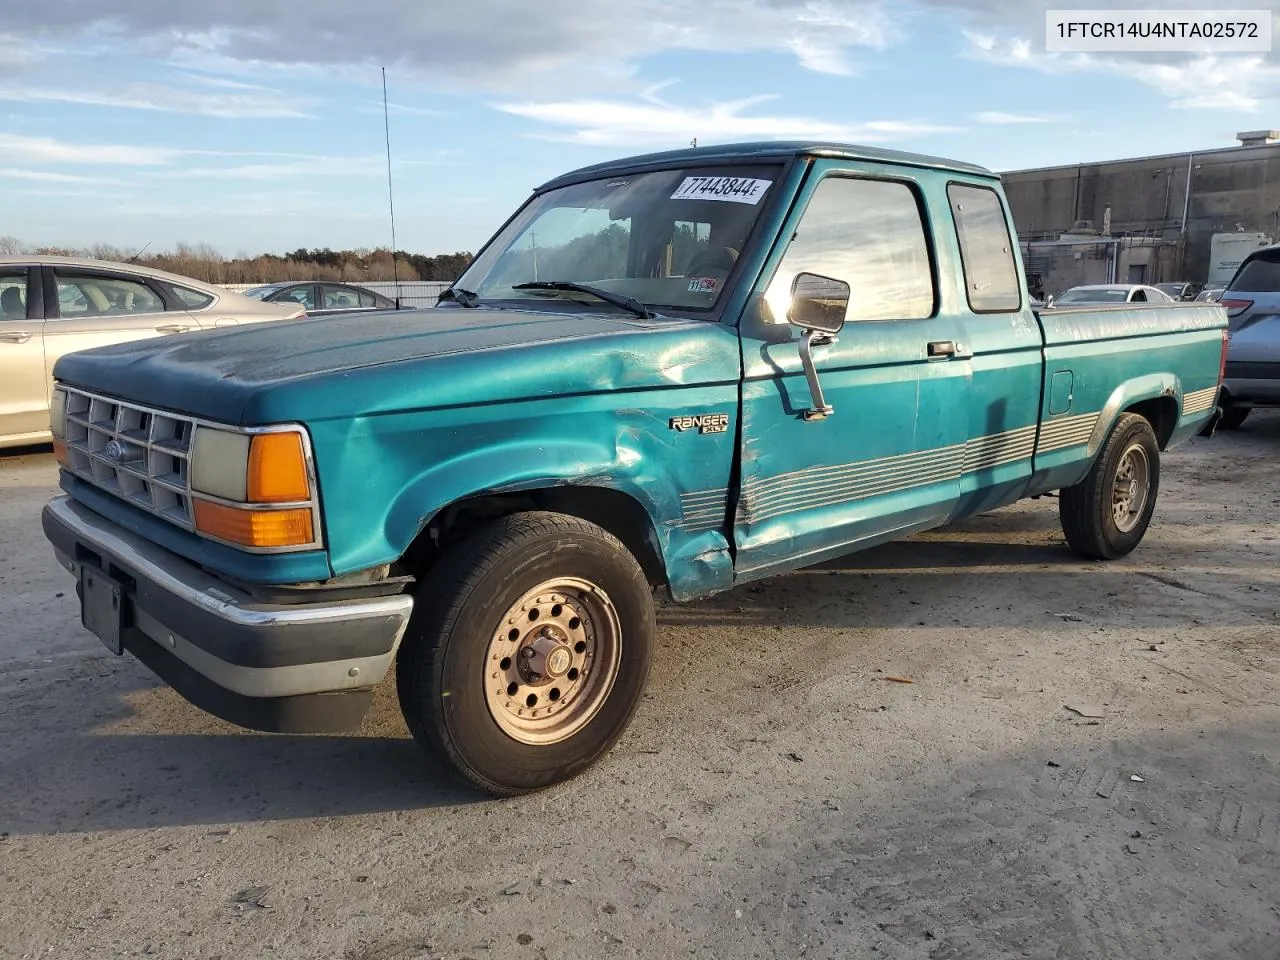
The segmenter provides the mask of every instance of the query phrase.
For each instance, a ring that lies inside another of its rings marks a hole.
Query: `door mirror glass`
[[[815,274],[800,272],[794,279],[788,318],[790,323],[803,329],[829,334],[838,333],[843,327],[849,306],[851,291],[849,284],[843,281]]]

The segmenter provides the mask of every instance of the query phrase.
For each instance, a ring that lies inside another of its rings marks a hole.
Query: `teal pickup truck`
[[[580,773],[616,740],[640,703],[655,644],[654,590],[684,602],[1055,490],[1067,543],[1084,557],[1117,558],[1137,546],[1153,516],[1162,450],[1214,427],[1227,319],[1215,303],[1033,311],[999,178],[966,163],[832,144],[763,143],[685,150],[590,166],[542,185],[497,233],[433,310],[303,320],[109,347],[63,357],[57,365],[52,424],[64,493],[45,508],[43,525],[60,561],[78,580],[82,622],[117,653],[128,650],[194,704],[242,726],[271,731],[332,732],[355,729],[393,662],[400,704],[413,737],[478,788],[502,796],[544,787]]]

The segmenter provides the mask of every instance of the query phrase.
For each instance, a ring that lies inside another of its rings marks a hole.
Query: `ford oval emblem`
[[[113,461],[119,462],[125,457],[125,447],[118,439],[112,439],[105,445],[104,452],[105,457]]]

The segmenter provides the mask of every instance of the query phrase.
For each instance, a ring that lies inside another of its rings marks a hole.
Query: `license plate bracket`
[[[83,626],[97,636],[109,650],[118,655],[123,654],[122,633],[124,618],[125,597],[122,585],[98,569],[86,565],[82,567],[80,576],[82,617]]]

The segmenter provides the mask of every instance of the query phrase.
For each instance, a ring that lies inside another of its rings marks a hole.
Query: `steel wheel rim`
[[[582,579],[561,577],[543,582],[522,595],[503,615],[489,642],[485,662],[485,692],[488,711],[502,731],[518,742],[537,746],[560,742],[576,734],[600,712],[616,681],[621,659],[621,625],[616,609],[604,590]]]
[[[1150,485],[1150,461],[1145,447],[1139,443],[1134,443],[1125,450],[1118,463],[1112,490],[1112,506],[1114,523],[1121,533],[1129,533],[1138,526],[1148,501]]]

